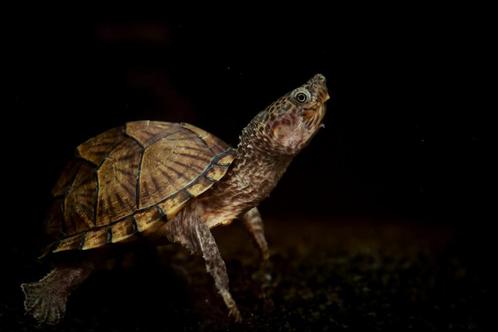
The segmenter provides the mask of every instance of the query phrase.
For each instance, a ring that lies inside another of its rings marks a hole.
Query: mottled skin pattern
[[[225,175],[207,191],[188,201],[172,220],[156,224],[148,230],[147,236],[160,241],[164,239],[181,244],[191,252],[204,258],[207,272],[213,277],[216,288],[226,304],[230,315],[237,321],[242,318],[229,290],[229,281],[225,265],[209,228],[229,224],[235,219],[241,219],[257,245],[264,260],[270,258],[264,233],[262,219],[257,208],[258,204],[269,195],[293,159],[310,141],[320,128],[325,112],[325,102],[329,99],[324,76],[317,74],[305,84],[283,96],[257,115],[242,132],[232,164]],[[46,277],[37,282],[21,284],[25,297],[25,310],[41,323],[57,324],[64,315],[67,299],[73,289],[83,282],[95,268],[95,259],[88,258],[57,265]],[[84,249],[89,240],[76,234],[75,241],[60,245],[59,251],[65,250]],[[93,241],[99,246],[108,242],[98,239]],[[113,238],[110,230],[107,235]]]
[[[304,85],[294,90],[280,98],[255,117],[243,131],[237,149],[235,160],[227,175],[199,200],[197,204],[204,218],[210,227],[228,223],[248,211],[269,195],[297,153],[306,145],[321,126],[321,122],[325,114],[325,101],[329,98],[325,83],[325,78],[321,75],[317,75]],[[303,102],[297,101],[296,97],[307,99]]]

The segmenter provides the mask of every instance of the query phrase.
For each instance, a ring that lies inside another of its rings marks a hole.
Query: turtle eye
[[[301,91],[297,91],[294,95],[294,99],[298,102],[302,104],[310,100],[311,97],[308,91],[303,90],[299,90]]]

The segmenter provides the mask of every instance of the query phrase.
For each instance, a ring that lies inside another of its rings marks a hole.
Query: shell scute
[[[173,219],[189,200],[202,194],[226,174],[229,164],[234,160],[234,152],[224,141],[193,125],[151,121],[128,122],[125,126],[109,130],[88,140],[77,148],[77,158],[69,163],[56,184],[52,192],[56,200],[47,226],[52,234],[58,234],[59,238],[47,248],[52,252],[72,250],[86,250],[124,241],[131,238],[138,233],[154,230],[155,225]]]

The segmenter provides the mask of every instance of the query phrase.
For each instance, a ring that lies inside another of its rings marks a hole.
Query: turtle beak
[[[308,128],[317,128],[321,126],[321,122],[322,122],[326,112],[326,107],[325,103],[321,103],[318,107],[313,110],[311,110],[304,112],[303,117]]]
[[[324,125],[322,123],[326,113],[327,109],[326,105],[327,104],[323,103],[320,108],[319,111],[319,117],[320,127]]]
[[[327,88],[324,84],[321,90],[320,88],[319,96],[319,100],[323,103],[327,102],[330,98],[330,96]]]

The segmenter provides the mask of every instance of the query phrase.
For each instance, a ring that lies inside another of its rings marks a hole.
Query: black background
[[[256,113],[282,94],[298,86],[317,72],[327,76],[331,97],[325,122],[326,127],[296,159],[269,200],[262,207],[264,214],[280,216],[295,215],[317,217],[324,221],[365,219],[447,225],[472,239],[472,246],[487,244],[492,219],[489,215],[491,170],[490,159],[496,151],[489,148],[491,107],[487,104],[491,23],[481,11],[464,7],[424,8],[369,7],[347,8],[297,5],[271,14],[265,9],[229,8],[227,13],[197,15],[165,9],[145,11],[132,9],[124,13],[91,14],[76,10],[18,10],[9,22],[4,47],[8,98],[2,109],[3,224],[0,239],[5,247],[19,247],[21,253],[34,253],[44,214],[50,200],[50,189],[78,144],[106,129],[134,120],[186,121],[196,125],[235,145],[240,131]]]
[[[119,15],[86,15],[75,12],[19,16],[10,26],[11,45],[4,50],[14,56],[4,61],[12,75],[8,87],[13,89],[12,105],[4,105],[5,188],[16,206],[29,206],[28,213],[34,213],[45,205],[50,189],[76,145],[104,130],[131,120],[187,121],[208,130],[233,145],[237,144],[238,135],[251,117],[277,97],[300,84],[317,72],[326,75],[332,96],[325,128],[296,160],[268,204],[266,210],[322,214],[402,215],[432,222],[467,224],[487,204],[488,160],[486,118],[490,110],[485,101],[488,51],[487,22],[469,9],[449,8],[400,8],[385,12],[380,8],[342,8],[314,14],[260,15],[240,9],[229,15],[196,16],[163,10],[158,14],[138,12]],[[39,221],[22,219],[19,223],[34,224]]]

